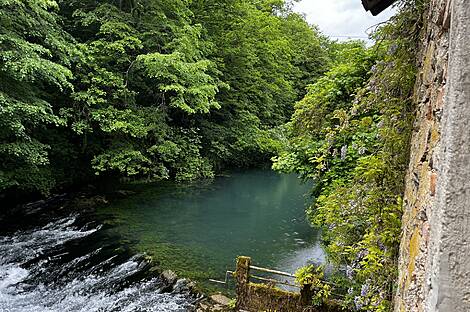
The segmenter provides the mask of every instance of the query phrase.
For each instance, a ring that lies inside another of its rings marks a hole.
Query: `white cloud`
[[[395,10],[390,8],[383,12],[378,16],[374,17],[370,13],[365,11],[360,0],[302,0],[294,5],[294,10],[305,15],[308,22],[319,26],[321,31],[326,35],[331,36],[334,40],[336,35],[341,37],[337,39],[345,39],[341,36],[364,37],[368,37],[366,31],[370,27],[387,20],[395,13]]]

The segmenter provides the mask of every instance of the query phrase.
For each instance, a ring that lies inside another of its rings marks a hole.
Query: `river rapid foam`
[[[119,247],[100,242],[99,234],[101,226],[78,225],[76,216],[69,216],[32,229],[20,230],[0,237],[0,312],[18,312],[113,311],[149,311],[166,312],[191,310],[190,297],[186,294],[165,291],[164,282],[159,278],[148,274],[149,264],[145,257],[138,255],[133,256],[119,251]]]

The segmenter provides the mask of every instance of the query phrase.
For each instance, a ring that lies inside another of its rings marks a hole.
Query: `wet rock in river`
[[[173,292],[179,293],[183,293],[190,292],[192,289],[194,285],[187,279],[183,278],[177,280],[173,287]]]
[[[219,304],[223,306],[228,306],[230,302],[230,299],[227,297],[221,294],[216,294],[209,297],[217,304]]]
[[[161,277],[167,284],[174,285],[177,279],[177,274],[170,270],[166,270],[162,272]]]

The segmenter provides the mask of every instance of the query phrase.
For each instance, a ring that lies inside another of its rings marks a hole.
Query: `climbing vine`
[[[305,179],[311,179],[316,183],[312,193],[316,199],[308,210],[308,215],[313,223],[322,227],[324,245],[330,260],[346,273],[342,283],[347,291],[343,304],[349,308],[365,311],[390,311],[397,273],[397,262],[401,227],[402,201],[414,112],[413,101],[413,91],[416,74],[416,57],[424,3],[417,1],[401,1],[399,13],[386,24],[377,29],[374,35],[377,43],[371,49],[354,42],[339,46],[337,62],[319,81],[309,87],[309,91],[305,98],[297,103],[294,115],[288,126],[289,135],[287,148],[274,158],[274,168],[281,171],[298,173]]]

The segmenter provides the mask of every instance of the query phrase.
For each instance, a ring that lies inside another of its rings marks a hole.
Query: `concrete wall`
[[[436,199],[431,220],[431,242],[429,252],[428,280],[425,311],[456,312],[470,312],[470,0],[453,0],[449,50],[449,59],[447,93],[443,114],[441,147],[438,152],[440,160],[439,166],[440,176],[438,181]]]
[[[417,105],[417,113],[411,148],[411,156],[406,185],[400,260],[398,289],[395,305],[395,311],[470,311],[470,96],[470,0],[431,0],[425,18],[425,25],[422,32],[421,49],[419,64],[421,68],[415,89],[415,98]]]

